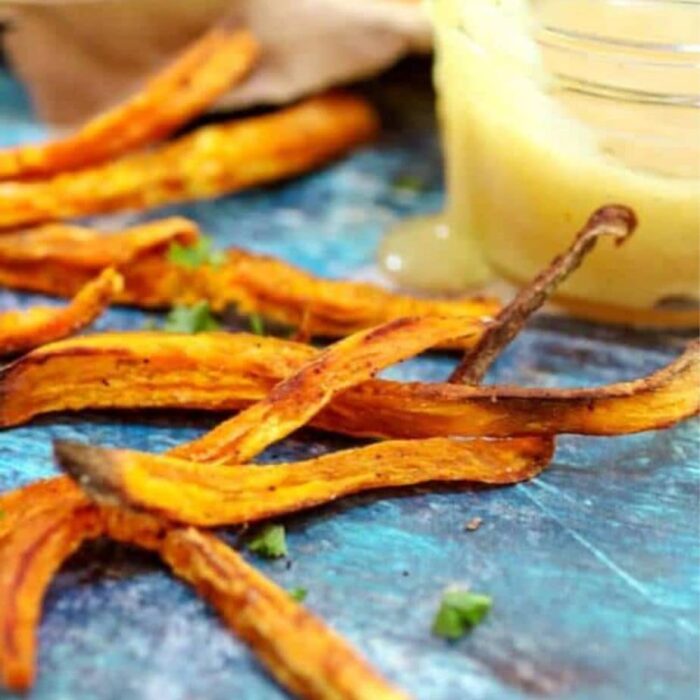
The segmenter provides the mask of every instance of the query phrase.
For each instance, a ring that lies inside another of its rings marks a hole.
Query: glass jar
[[[562,288],[560,300],[581,315],[617,321],[679,325],[697,325],[700,276],[700,3],[687,0],[432,0],[431,7],[436,33],[436,82],[447,170],[449,231],[454,240],[473,238],[489,267],[506,279],[528,281],[571,242],[574,233],[600,204],[624,203],[636,210],[640,223],[637,233],[619,250],[603,243]]]

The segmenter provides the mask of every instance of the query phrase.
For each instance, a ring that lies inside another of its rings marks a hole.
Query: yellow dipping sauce
[[[603,243],[562,289],[562,295],[579,313],[616,320],[676,324],[696,324],[700,275],[700,4],[634,0],[623,3],[597,0],[435,0],[430,5],[436,30],[436,80],[447,170],[448,192],[447,218],[451,238],[481,252],[489,267],[507,278],[526,282],[563,250],[594,209],[608,203],[624,203],[635,210],[641,224],[636,234],[619,250]],[[461,270],[463,286],[484,280],[484,262],[476,259]]]

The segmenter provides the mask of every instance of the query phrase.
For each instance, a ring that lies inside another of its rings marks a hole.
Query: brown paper
[[[27,85],[39,114],[50,123],[65,125],[78,122],[126,97],[151,73],[225,14],[231,13],[252,30],[263,46],[262,60],[250,78],[223,98],[217,107],[234,108],[283,103],[327,87],[378,73],[408,52],[430,50],[430,30],[422,5],[418,0],[5,0],[5,11],[10,14],[11,30],[7,32],[6,47],[14,68]]]

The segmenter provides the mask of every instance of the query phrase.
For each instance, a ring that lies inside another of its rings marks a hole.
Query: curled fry
[[[429,316],[397,319],[381,326],[354,334],[330,346],[273,389],[268,396],[198,439],[175,448],[171,453],[175,456],[200,462],[225,462],[234,464],[246,462],[271,444],[285,437],[308,422],[341,391],[361,383],[383,368],[411,357],[444,341],[469,335],[471,321],[459,318]]]
[[[577,234],[573,243],[565,253],[557,257],[529,284],[520,291],[513,301],[502,309],[488,330],[468,352],[450,377],[450,382],[476,385],[480,383],[492,363],[516,336],[533,313],[543,305],[563,281],[580,266],[585,258],[594,248],[599,238],[608,235],[613,237],[617,245],[624,243],[637,227],[637,219],[633,211],[627,207],[619,205],[607,205],[595,211],[584,226]]]
[[[107,505],[124,505],[153,512],[169,520],[206,527],[247,523],[309,508],[358,492],[437,481],[468,481],[492,484],[509,484],[532,478],[550,462],[553,451],[553,439],[533,438],[461,441],[442,438],[425,440],[387,441],[365,447],[334,453],[303,462],[270,466],[240,466],[235,469],[210,464],[205,470],[198,463],[126,450],[112,450],[67,442],[55,442],[55,457],[60,467],[96,500]]]
[[[125,102],[91,120],[75,133],[46,143],[16,147],[0,151],[0,179],[14,179],[51,175],[58,172],[91,166],[169,136],[178,128],[202,112],[229,88],[247,75],[259,53],[257,42],[249,32],[218,25],[188,48],[169,65],[146,84],[141,91]]]
[[[272,388],[319,354],[315,348],[279,339],[245,334],[200,334],[195,336],[144,332],[99,334],[62,341],[37,349],[0,372],[0,428],[21,424],[36,416],[56,411],[104,408],[158,408],[226,410],[240,409],[267,396]],[[494,437],[570,433],[597,435],[624,434],[667,427],[700,411],[700,346],[692,343],[680,358],[646,377],[599,387],[576,389],[532,389],[507,386],[476,386],[371,380],[339,394],[311,421],[314,426],[355,436],[394,438],[419,438],[443,436]]]
[[[0,228],[11,228],[60,219],[121,210],[139,210],[195,199],[206,199],[300,174],[339,156],[353,147],[370,139],[377,130],[377,117],[367,101],[347,94],[335,93],[311,98],[299,104],[271,114],[202,127],[150,151],[131,154],[107,163],[77,171],[63,173],[43,181],[0,184]]]
[[[102,314],[122,288],[122,278],[113,268],[107,268],[95,279],[84,286],[66,307],[45,307],[37,306],[22,310],[14,310],[0,313],[0,356],[16,354],[71,335],[87,327]]]
[[[27,691],[34,680],[36,651],[36,629],[45,592],[51,580],[61,565],[85,540],[98,537],[103,532],[99,512],[93,505],[75,509],[54,505],[53,509],[41,510],[28,517],[25,513],[20,527],[15,527],[0,543],[0,664],[0,678],[4,686],[14,691]]]

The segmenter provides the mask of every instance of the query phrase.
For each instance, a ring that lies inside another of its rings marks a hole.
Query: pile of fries
[[[106,536],[155,551],[177,576],[189,582],[216,608],[227,625],[248,644],[278,682],[299,697],[320,700],[388,700],[408,697],[382,678],[340,637],[206,528],[252,523],[313,507],[357,492],[429,482],[472,482],[505,485],[533,478],[550,464],[558,434],[615,435],[667,427],[700,411],[700,347],[692,344],[679,359],[646,378],[593,389],[545,390],[479,385],[487,369],[563,277],[576,267],[602,234],[623,240],[634,230],[634,215],[623,207],[605,207],[593,216],[568,251],[506,307],[491,299],[419,300],[365,284],[318,279],[277,260],[235,249],[191,267],[172,260],[173,246],[195,251],[202,241],[197,225],[181,218],[163,219],[112,235],[60,222],[0,236],[0,285],[73,298],[66,307],[39,308],[0,315],[0,353],[21,356],[0,372],[0,428],[18,426],[41,414],[89,409],[159,408],[239,411],[204,436],[159,455],[64,442],[54,444],[56,465],[66,474],[0,495],[0,679],[9,690],[28,690],[36,674],[36,632],[45,591],[65,560],[86,540]],[[273,115],[202,128],[151,150],[122,155],[169,135],[250,70],[258,48],[249,34],[221,26],[201,40],[135,98],[62,141],[0,153],[0,177],[16,179],[0,185],[0,226],[13,227],[79,215],[211,196],[307,170],[369,138],[376,128],[375,114],[363,101],[347,96],[322,96]],[[302,337],[341,338],[323,350],[301,342],[245,333],[174,334],[147,330],[73,337],[113,302],[158,309],[204,301],[217,313],[229,307],[298,328]],[[251,465],[262,451],[308,423],[324,430],[375,439],[368,445],[293,464]],[[380,370],[436,347],[461,350],[465,356],[448,383],[403,383],[374,379]]]

